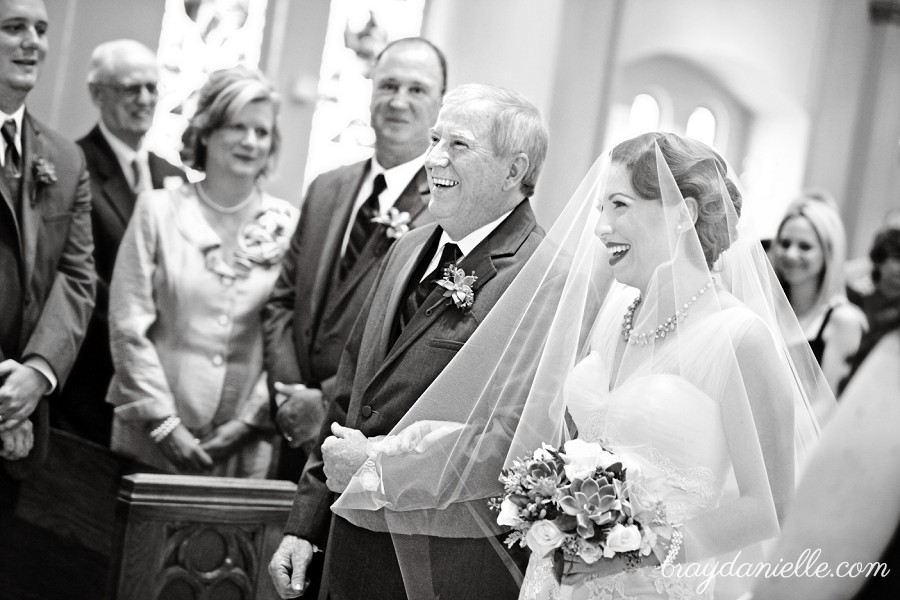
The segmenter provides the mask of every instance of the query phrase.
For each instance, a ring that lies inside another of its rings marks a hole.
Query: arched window
[[[708,109],[702,106],[694,109],[688,119],[685,131],[685,136],[704,143],[710,146],[714,145],[716,130],[716,119],[713,113]]]
[[[648,94],[643,93],[635,96],[631,106],[628,123],[628,137],[656,130],[659,128],[660,112],[659,104],[655,98]]]

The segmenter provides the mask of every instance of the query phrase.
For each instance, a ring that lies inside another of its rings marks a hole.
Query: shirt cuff
[[[41,357],[37,356],[32,356],[24,361],[24,365],[34,369],[46,379],[50,385],[50,389],[43,395],[47,396],[51,394],[57,389],[58,381],[51,367],[47,361]]]

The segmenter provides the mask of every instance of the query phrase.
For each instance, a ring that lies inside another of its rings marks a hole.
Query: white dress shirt
[[[457,263],[470,253],[485,239],[511,214],[512,210],[510,210],[497,219],[477,229],[461,239],[457,241],[452,240],[446,231],[442,232],[437,249],[424,273],[422,279],[436,269],[444,248],[449,243],[453,243],[457,245],[459,252]]]
[[[140,185],[136,192],[147,191],[153,189],[148,159],[148,152],[142,143],[136,151],[113,134],[101,120],[99,126],[101,132],[113,151],[125,176],[131,188],[135,189],[134,173],[131,165],[136,159],[140,173]]]
[[[342,244],[342,256],[346,250],[356,213],[372,192],[374,180],[378,174],[384,174],[386,188],[379,196],[379,214],[386,214],[394,204],[424,164],[428,152],[427,151],[420,156],[387,170],[377,162],[376,157],[372,157],[370,167],[361,185],[355,201],[351,219],[345,232]]]

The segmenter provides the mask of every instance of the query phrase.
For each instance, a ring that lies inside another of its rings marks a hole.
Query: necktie
[[[139,194],[142,190],[141,179],[141,171],[139,163],[137,158],[134,158],[131,163],[132,177],[132,181],[133,183],[132,188],[135,194]]]
[[[400,322],[401,328],[411,321],[413,317],[427,297],[436,287],[437,281],[441,279],[448,264],[455,264],[459,253],[457,245],[452,243],[447,243],[444,247],[439,261],[435,269],[423,278],[407,295],[400,313]]]
[[[15,143],[17,127],[16,122],[12,119],[7,119],[0,128],[4,140],[6,145],[4,163],[4,170],[8,178],[19,178],[20,174],[20,158]]]
[[[377,175],[373,181],[373,188],[371,193],[358,210],[351,228],[348,244],[340,263],[340,277],[343,279],[356,262],[373,231],[377,228],[377,224],[373,223],[372,219],[378,214],[380,206],[378,200],[379,196],[386,188],[386,182],[383,173]]]
[[[0,349],[5,357],[18,357],[19,343],[22,313],[22,289],[18,241],[18,237],[15,225],[16,216],[5,203],[0,200],[0,286],[3,290],[4,307],[0,312]],[[15,146],[16,123],[10,118],[0,127],[6,146],[3,172],[14,195],[12,202],[13,207],[19,207],[20,174],[18,153]]]

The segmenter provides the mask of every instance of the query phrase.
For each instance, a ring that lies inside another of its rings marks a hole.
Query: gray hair
[[[456,87],[445,95],[443,106],[462,106],[470,102],[487,101],[494,106],[495,110],[491,134],[494,153],[498,156],[509,156],[520,152],[525,154],[529,161],[528,168],[521,182],[520,188],[526,197],[532,196],[545,159],[549,143],[549,131],[539,111],[529,100],[519,93],[500,87],[482,84],[467,84]]]
[[[141,54],[155,62],[157,57],[148,47],[141,43],[131,39],[120,39],[102,43],[93,50],[90,60],[87,77],[87,84],[103,83],[106,78],[116,65],[126,61],[130,58]]]

